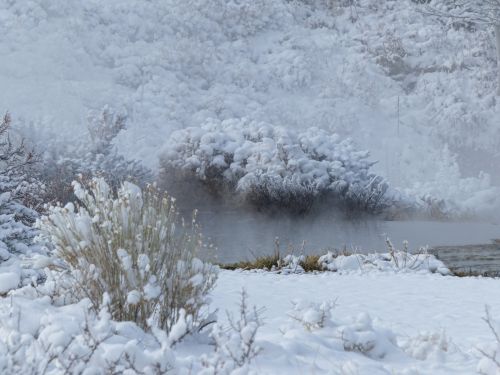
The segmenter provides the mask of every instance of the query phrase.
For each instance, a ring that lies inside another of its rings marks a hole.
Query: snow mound
[[[366,313],[362,313],[353,318],[341,320],[333,316],[333,310],[336,304],[331,302],[313,303],[300,300],[298,301],[292,301],[293,309],[288,313],[293,323],[298,322],[310,333],[309,336],[317,335],[330,341],[330,346],[339,350],[349,352],[355,352],[372,358],[379,359],[383,358],[400,350],[397,346],[396,335],[389,330],[381,328],[375,327],[372,318]],[[294,323],[284,330],[286,337],[294,338],[297,333],[294,329]],[[316,339],[311,337],[310,342],[316,341]],[[287,330],[291,331],[287,336]]]
[[[442,275],[452,275],[451,271],[447,268],[445,264],[439,260],[433,255],[428,253],[425,248],[420,249],[417,253],[412,254],[408,250],[406,241],[403,250],[395,250],[393,246],[388,240],[389,248],[389,252],[385,253],[352,254],[346,255],[330,251],[326,254],[319,257],[317,263],[321,270],[341,273],[345,273],[358,272],[356,273],[383,272],[424,273],[434,273]],[[298,255],[289,254],[278,260],[278,265],[273,267],[270,271],[282,274],[300,274],[305,273],[303,265],[307,258],[305,255]]]

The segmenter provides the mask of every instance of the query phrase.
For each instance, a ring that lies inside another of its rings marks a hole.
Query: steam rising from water
[[[423,246],[458,245],[488,243],[493,239],[500,237],[500,223],[493,224],[486,222],[448,222],[426,221],[382,221],[374,218],[348,219],[342,214],[328,207],[302,216],[294,216],[287,214],[269,214],[224,203],[221,199],[212,198],[197,188],[191,190],[185,189],[169,191],[178,198],[177,203],[184,217],[189,217],[193,209],[198,209],[198,222],[201,226],[206,240],[216,247],[215,255],[220,263],[228,263],[243,260],[251,260],[258,256],[273,254],[275,250],[275,239],[279,238],[281,254],[322,254],[330,250],[344,250],[364,253],[386,251],[385,241],[388,236],[397,247],[401,247],[404,240],[409,241],[410,250],[417,250]]]

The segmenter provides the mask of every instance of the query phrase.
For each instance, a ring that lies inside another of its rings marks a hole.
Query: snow
[[[450,272],[444,264],[433,256],[424,252],[416,254],[411,254],[404,251],[397,251],[393,253],[382,253],[343,255],[334,254],[330,252],[320,257],[319,262],[322,266],[322,268],[330,271],[343,272],[347,272],[363,270],[370,270],[393,271],[399,272],[418,271],[436,273],[444,275],[450,274]]]
[[[134,305],[138,304],[141,299],[141,295],[140,291],[136,290],[132,290],[127,294],[127,298],[126,300],[127,304]]]
[[[16,289],[19,285],[21,280],[20,273],[18,272],[7,272],[2,269],[2,271],[0,274],[0,294],[4,294],[13,289]]]
[[[496,297],[498,280],[483,278],[459,278],[432,274],[371,272],[351,273],[344,275],[336,273],[279,275],[266,272],[222,271],[213,298],[213,305],[222,311],[234,309],[239,299],[239,292],[243,287],[249,295],[249,303],[266,309],[263,315],[265,325],[258,335],[259,343],[264,349],[256,359],[254,366],[259,373],[276,374],[322,373],[375,374],[403,373],[408,374],[474,374],[480,356],[476,349],[478,345],[495,342],[483,319],[485,304],[489,304],[494,312],[500,312],[500,303]],[[300,301],[302,314],[314,314],[314,305],[319,306],[335,299],[335,307],[329,312],[338,326],[310,331],[304,328],[287,331],[282,329],[291,323],[286,319],[297,310],[292,302]],[[377,345],[375,354],[387,353],[382,360],[340,350],[335,345],[334,334],[340,330],[349,333],[353,338],[370,341],[370,336],[375,335]],[[352,372],[341,372],[343,368],[352,368]]]
[[[315,274],[280,274],[268,272],[221,271],[216,288],[211,294],[211,309],[218,311],[216,325],[200,334],[184,336],[189,325],[188,317],[183,313],[169,336],[154,327],[150,333],[144,332],[131,322],[113,322],[105,307],[96,316],[88,310],[88,300],[59,307],[31,287],[25,287],[0,300],[0,369],[20,368],[27,370],[50,353],[57,353],[57,360],[49,365],[49,374],[61,374],[72,357],[64,355],[68,346],[70,353],[87,356],[90,336],[98,346],[85,368],[96,370],[115,361],[121,366],[120,358],[127,353],[138,368],[173,367],[180,374],[197,373],[211,375],[216,368],[220,373],[267,374],[300,374],[304,373],[331,374],[474,374],[477,368],[489,370],[486,374],[495,374],[496,370],[477,349],[488,350],[495,347],[493,336],[484,320],[486,304],[490,305],[494,319],[500,311],[500,303],[497,297],[497,279],[483,278],[462,278],[415,272],[399,273],[370,270],[345,274],[328,272]],[[246,291],[247,311],[240,318],[241,289]],[[250,361],[242,360],[248,349],[253,354]],[[236,372],[232,372],[236,360],[241,360]],[[216,349],[210,343],[209,334],[216,341]],[[15,362],[20,355],[24,355],[24,362]]]

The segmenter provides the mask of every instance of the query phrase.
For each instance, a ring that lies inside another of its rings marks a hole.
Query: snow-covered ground
[[[156,340],[130,322],[114,323],[104,309],[97,317],[88,312],[87,301],[59,307],[47,296],[43,297],[29,288],[16,292],[10,297],[0,299],[0,369],[14,375],[14,368],[37,369],[34,373],[42,373],[45,361],[55,358],[48,365],[48,374],[69,373],[63,369],[90,355],[88,362],[82,360],[84,373],[100,374],[116,360],[126,358],[140,370],[146,364],[169,367],[170,373],[189,374],[328,374],[351,375],[394,374],[416,375],[455,374],[498,374],[481,352],[495,349],[495,339],[483,318],[485,314],[485,305],[489,305],[493,318],[500,316],[500,302],[498,298],[498,280],[486,278],[460,278],[422,272],[381,272],[372,270],[360,272],[307,274],[282,274],[260,271],[221,271],[215,288],[211,295],[210,310],[217,310],[218,328],[211,333],[218,343],[218,352],[214,351],[213,341],[209,339],[211,327],[174,345],[175,337],[183,332],[183,322],[167,337],[156,332]],[[229,317],[239,323],[241,290],[247,293],[247,313],[256,305],[261,325],[252,345],[256,357],[232,373],[233,366],[215,368],[231,361],[229,352],[238,353],[250,339],[256,323],[250,318],[240,335],[232,336]],[[146,373],[157,374],[153,366]]]
[[[480,355],[476,348],[487,343],[494,343],[494,338],[483,320],[486,304],[491,306],[493,314],[500,315],[498,280],[485,278],[460,278],[428,274],[354,273],[340,275],[333,273],[297,275],[279,275],[262,272],[222,272],[213,295],[213,306],[222,310],[234,311],[237,307],[242,287],[247,291],[250,304],[265,308],[263,315],[265,324],[258,337],[260,344],[264,349],[253,365],[257,373],[278,374],[328,373],[338,374],[475,374]],[[327,327],[309,332],[302,327],[286,328],[293,307],[292,300],[300,300],[319,304],[325,301],[336,300],[337,305],[332,312],[332,320],[338,324],[355,321],[363,314],[369,314],[375,328],[386,328],[396,336],[399,347],[384,348],[387,352],[387,357],[379,359],[339,350],[335,343],[339,338],[335,328]]]

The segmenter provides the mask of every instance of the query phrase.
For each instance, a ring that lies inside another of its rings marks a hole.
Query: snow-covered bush
[[[153,331],[150,337],[131,322],[120,323],[112,320],[105,298],[97,314],[91,310],[89,300],[84,300],[77,304],[69,306],[64,310],[48,306],[41,301],[32,301],[32,306],[41,306],[48,310],[39,315],[33,309],[21,312],[21,307],[14,304],[9,312],[2,314],[2,323],[0,327],[0,373],[5,374],[72,374],[95,373],[120,374],[124,373],[141,374],[164,374],[170,372],[175,367],[175,356],[171,348],[169,337],[162,331]],[[38,316],[28,330],[25,324],[26,320]]]
[[[278,207],[304,213],[321,199],[326,199],[343,207],[350,212],[363,212],[378,213],[396,204],[393,193],[382,178],[370,172],[374,162],[370,161],[368,152],[357,151],[349,139],[341,140],[338,135],[315,128],[311,128],[301,132],[295,132],[289,129],[243,119],[222,120],[209,120],[200,127],[187,128],[172,133],[161,158],[161,164],[166,184],[171,180],[177,178],[197,178],[211,191],[234,194],[246,202],[260,208]]]
[[[385,36],[382,45],[374,51],[377,63],[381,65],[386,71],[388,75],[396,78],[408,73],[412,68],[406,64],[404,60],[408,53],[407,52],[401,38],[389,32]]]
[[[215,267],[196,258],[202,246],[201,234],[195,222],[187,224],[180,219],[172,198],[161,194],[153,187],[148,187],[142,191],[139,187],[125,182],[114,197],[110,186],[102,178],[91,181],[88,189],[74,181],[74,190],[80,204],[69,203],[63,207],[59,205],[50,208],[48,214],[38,222],[43,236],[54,245],[55,268],[66,272],[72,281],[72,290],[78,298],[88,297],[97,309],[105,293],[110,295],[110,311],[114,320],[129,320],[137,322],[141,327],[157,326],[169,332],[181,316],[185,316],[186,323],[193,328],[200,322],[207,302],[207,294],[213,286],[217,275]]]
[[[356,318],[354,322],[350,324],[340,326],[336,329],[340,336],[345,351],[354,351],[368,356],[374,358],[383,358],[389,353],[394,351],[397,346],[396,337],[393,332],[385,329],[378,329],[374,327],[372,318],[366,313],[361,313]]]
[[[256,342],[256,336],[259,329],[262,326],[261,311],[255,307],[251,308],[248,305],[248,297],[244,289],[241,294],[238,318],[228,313],[229,327],[228,329],[217,323],[213,328],[211,336],[214,340],[215,346],[215,354],[210,356],[204,355],[202,358],[202,365],[205,369],[201,373],[205,375],[226,374],[232,374],[234,370],[245,368],[260,353],[261,349]]]
[[[438,273],[444,275],[450,274],[450,270],[439,260],[433,255],[428,253],[426,248],[422,248],[417,252],[413,254],[409,252],[407,242],[403,242],[403,250],[397,250],[388,238],[386,242],[388,250],[387,253],[356,254],[346,255],[341,255],[331,252],[320,257],[318,261],[322,269],[337,272],[348,272],[364,270],[394,271],[397,272],[425,272]]]
[[[106,106],[102,111],[92,111],[88,117],[88,138],[77,139],[76,144],[67,145],[55,140],[43,143],[36,139],[32,140],[36,148],[41,150],[42,166],[38,173],[47,186],[47,195],[46,200],[53,202],[59,202],[66,203],[74,199],[71,182],[78,177],[88,180],[96,176],[105,178],[115,193],[123,181],[131,181],[142,187],[153,181],[153,173],[137,160],[130,160],[119,154],[113,144],[114,139],[126,126],[126,118],[116,113],[110,108]]]
[[[40,249],[32,243],[37,233],[36,229],[32,227],[38,215],[37,209],[41,208],[41,198],[44,188],[43,184],[34,177],[33,167],[37,160],[35,154],[25,147],[23,140],[16,141],[9,131],[11,120],[10,116],[6,114],[0,124],[0,263],[3,269],[0,276],[0,293],[4,293],[19,284],[22,278],[35,275],[30,271],[26,270],[21,272],[18,255],[26,255]]]
[[[299,322],[309,331],[323,328],[328,325],[332,326],[332,311],[336,306],[336,301],[327,301],[320,303],[308,303],[302,300],[292,300],[293,310],[288,314],[291,318]]]
[[[45,296],[40,296],[40,287],[28,286],[15,292],[9,300],[0,300],[0,373],[5,374],[145,374],[149,375],[172,374],[184,375],[193,374],[207,375],[222,374],[247,374],[252,360],[262,351],[255,338],[262,323],[259,310],[247,305],[247,296],[243,293],[239,308],[241,313],[226,326],[215,324],[210,334],[208,330],[197,335],[198,340],[190,340],[178,345],[179,338],[190,333],[186,315],[181,315],[169,334],[155,326],[146,332],[133,322],[119,322],[112,319],[110,295],[104,294],[102,303],[96,309],[88,299],[63,306],[56,306]]]
[[[500,326],[498,321],[494,320],[491,314],[489,306],[485,306],[485,316],[483,319],[488,326],[495,340],[494,344],[484,347],[478,348],[483,357],[478,364],[477,369],[478,373],[485,375],[498,375],[500,372]]]
[[[383,358],[389,353],[399,351],[395,335],[392,331],[379,327],[375,327],[372,318],[366,313],[362,313],[355,317],[343,320],[333,316],[332,312],[336,305],[335,301],[326,301],[319,303],[310,302],[296,299],[293,303],[293,309],[289,313],[292,323],[291,325],[282,327],[285,339],[300,340],[306,342],[312,342],[329,341],[328,346],[340,351],[355,352],[373,358]],[[300,334],[295,327],[298,323],[307,331],[306,335]]]
[[[436,332],[422,332],[415,336],[404,340],[400,343],[400,347],[409,355],[414,358],[420,360],[426,360],[430,358],[437,358],[442,359],[448,352],[453,352],[457,349],[446,334],[447,333],[443,330]]]

